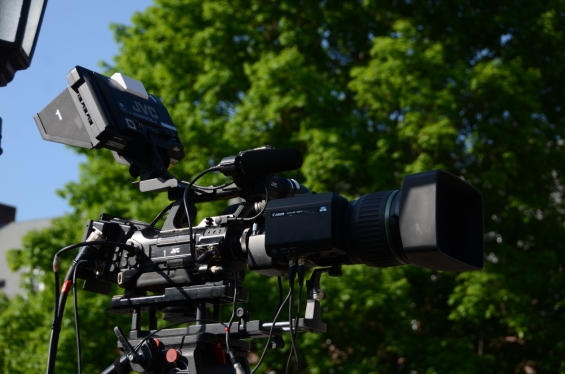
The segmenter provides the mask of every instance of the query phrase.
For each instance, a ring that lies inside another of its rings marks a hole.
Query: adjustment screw
[[[133,267],[135,267],[136,266],[138,261],[137,262],[137,257],[133,256],[134,257],[130,257],[128,263],[129,261],[129,264]]]
[[[314,289],[313,292],[313,299],[316,300],[321,300],[325,299],[326,296],[324,292],[320,289]]]

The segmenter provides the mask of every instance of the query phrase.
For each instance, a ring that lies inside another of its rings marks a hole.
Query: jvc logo
[[[154,108],[140,103],[136,101],[134,101],[134,105],[132,106],[133,110],[146,115],[152,115],[150,116],[156,119],[160,119],[159,118]]]

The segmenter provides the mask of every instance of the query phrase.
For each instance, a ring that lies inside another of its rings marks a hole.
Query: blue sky
[[[0,203],[17,207],[16,221],[56,217],[70,210],[66,201],[58,197],[54,192],[69,181],[78,179],[79,171],[78,166],[82,158],[62,144],[43,141],[32,117],[59,94],[67,85],[66,75],[74,66],[78,65],[100,72],[98,62],[103,61],[112,62],[112,57],[118,53],[118,47],[109,28],[110,22],[129,24],[134,11],[142,11],[152,4],[152,0],[99,0],[95,1],[79,0],[49,0],[31,67],[25,70],[17,72],[12,82],[0,89],[0,116],[3,120],[1,145],[4,151],[0,158]]]

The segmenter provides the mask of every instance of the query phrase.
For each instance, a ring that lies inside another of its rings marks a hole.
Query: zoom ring
[[[371,193],[361,197],[356,203],[357,206],[355,210],[357,214],[356,220],[357,232],[357,241],[358,247],[356,251],[360,260],[368,266],[377,267],[387,267],[400,265],[391,251],[387,238],[385,223],[386,223],[385,214],[387,201],[393,191]]]

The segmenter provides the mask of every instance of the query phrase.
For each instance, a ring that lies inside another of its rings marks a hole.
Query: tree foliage
[[[565,372],[564,314],[563,171],[565,72],[565,1],[557,0],[543,2],[495,1],[336,1],[156,0],[155,5],[133,17],[133,26],[113,25],[120,53],[106,69],[119,71],[143,81],[148,91],[162,98],[171,113],[185,146],[186,158],[171,172],[186,180],[226,156],[265,144],[302,149],[306,159],[301,170],[287,174],[318,192],[335,191],[350,199],[374,191],[398,189],[404,174],[440,168],[460,176],[483,192],[485,215],[485,270],[478,272],[455,274],[410,267],[389,268],[347,267],[342,278],[322,278],[328,299],[323,302],[327,334],[304,334],[299,341],[305,372],[383,373]],[[125,167],[115,164],[107,151],[89,152],[78,182],[69,184],[61,193],[74,206],[74,213],[55,222],[54,227],[28,236],[22,252],[11,254],[14,265],[48,271],[54,250],[79,240],[83,221],[103,212],[149,221],[167,203],[164,195],[142,195],[132,187]],[[0,341],[0,363],[5,372],[16,373],[43,370],[53,294],[29,289],[25,297],[0,302],[0,328],[30,348],[25,363],[13,354],[14,344]],[[102,312],[109,299],[80,294],[84,337],[89,336],[84,354],[89,373],[105,368],[116,353],[112,326],[124,320],[110,320]],[[251,273],[244,284],[252,296],[248,307],[255,318],[269,319],[277,301],[276,281]],[[60,372],[73,372],[73,329],[66,329],[61,341]],[[289,350],[269,353],[264,371],[283,372]],[[37,271],[26,274],[30,285],[42,281],[50,291],[50,276]],[[203,215],[218,213],[217,203],[200,207]],[[223,178],[214,175],[208,182],[219,183]]]

